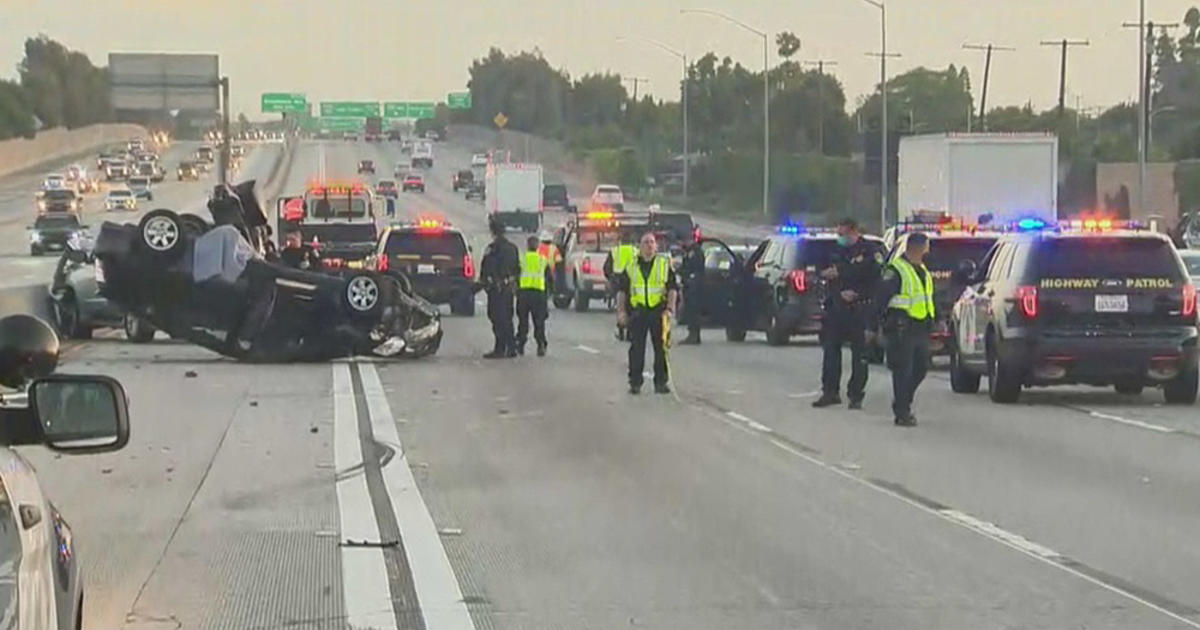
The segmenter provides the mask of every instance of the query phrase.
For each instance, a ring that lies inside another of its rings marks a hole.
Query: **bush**
[[[614,149],[597,149],[590,152],[590,156],[595,174],[599,180],[605,183],[614,183],[629,191],[639,191],[646,186],[646,168],[638,153],[631,148],[625,147]]]

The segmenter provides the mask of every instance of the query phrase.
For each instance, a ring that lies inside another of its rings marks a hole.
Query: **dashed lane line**
[[[591,354],[600,354],[600,351],[598,349],[585,345],[580,344],[575,346],[575,349]]]

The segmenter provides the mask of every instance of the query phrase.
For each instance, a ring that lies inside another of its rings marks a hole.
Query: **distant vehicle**
[[[139,139],[130,139],[126,144],[126,149],[131,152],[140,151],[145,150],[145,144],[143,140]]]
[[[100,294],[104,281],[103,270],[87,247],[69,243],[58,263],[49,290],[53,322],[60,336],[76,339],[91,339],[96,328],[118,328],[124,331],[127,339],[139,343],[151,341],[155,333],[154,327],[145,320],[125,312]]]
[[[177,168],[177,181],[183,181],[187,180],[192,181],[198,180],[200,174],[195,163],[188,161],[181,161]]]
[[[411,164],[414,168],[424,167],[427,168],[433,168],[434,163],[433,148],[432,143],[428,141],[419,141],[414,144],[412,151]]]
[[[378,142],[382,140],[382,118],[377,116],[374,116],[365,118],[364,131],[364,139],[368,142]]]
[[[60,188],[43,191],[38,198],[37,205],[39,213],[59,213],[66,212],[77,213],[82,212],[82,198],[71,188]]]
[[[424,138],[431,141],[436,141],[441,140],[441,135],[435,130],[427,130],[423,135]]]
[[[119,210],[137,210],[137,199],[133,193],[129,189],[123,188],[115,188],[109,190],[106,196],[105,205],[106,210],[110,211]]]
[[[305,242],[316,242],[323,263],[327,265],[343,266],[362,263],[376,248],[379,230],[377,220],[381,214],[376,211],[372,190],[362,182],[323,181],[310,183],[303,196],[283,197],[277,200],[277,215],[280,221],[275,233],[280,239],[288,227],[296,226],[300,229]],[[385,203],[394,204],[395,200],[385,199]]]
[[[596,186],[591,197],[591,206],[593,211],[597,211],[610,210],[614,212],[624,212],[624,198],[622,190],[619,186],[608,184],[601,184]]]
[[[127,185],[129,189],[138,200],[153,201],[152,184],[150,178],[143,176],[136,176],[127,179]]]
[[[425,192],[425,182],[423,176],[419,173],[409,173],[404,178],[402,184],[402,189],[404,192],[413,191]]]
[[[471,166],[476,167],[486,167],[489,163],[489,159],[487,154],[483,153],[478,153],[471,156]]]
[[[567,189],[565,185],[560,183],[549,183],[544,185],[543,190],[543,209],[556,209],[571,212],[576,212],[577,208],[570,203]]]
[[[482,178],[475,178],[468,186],[464,197],[469,200],[473,198],[476,198],[482,201],[486,199],[486,189],[485,180]]]
[[[80,193],[93,192],[97,190],[99,185],[97,181],[92,178],[84,166],[76,164],[68,167],[66,174],[67,180],[69,184],[74,186],[75,190]]]
[[[99,152],[96,162],[96,170],[103,170],[107,164],[107,162],[113,159],[117,159],[119,152],[115,150],[108,150]]]
[[[385,198],[397,198],[398,196],[399,189],[395,180],[383,179],[376,182],[375,194]]]
[[[468,188],[475,179],[474,172],[469,169],[464,169],[456,172],[452,181],[452,188],[455,193],[462,189]]]
[[[475,312],[475,267],[470,248],[462,232],[441,221],[426,219],[410,224],[386,229],[381,236],[374,258],[376,270],[384,272],[401,272],[409,279],[416,294],[433,304],[449,304],[452,314],[473,316]]]
[[[202,146],[196,150],[195,155],[196,162],[212,164],[215,161],[216,157],[215,149],[210,146]]]
[[[402,142],[401,149],[402,154],[411,154],[413,150],[414,145],[413,140],[409,138],[405,138]]]
[[[373,160],[362,160],[358,162],[357,172],[361,174],[366,173],[374,174],[376,169],[375,170],[375,165]]]
[[[121,160],[111,159],[106,162],[105,171],[106,180],[111,181],[122,181],[128,177],[129,173],[129,168],[125,162]]]
[[[387,137],[388,141],[392,141],[397,142],[402,140],[402,133],[398,130],[388,130]]]
[[[241,145],[233,145],[230,149],[231,157],[244,157],[246,153],[245,146]]]
[[[41,445],[62,454],[106,453],[121,450],[129,439],[128,396],[117,380],[104,376],[51,374],[59,361],[61,345],[51,326],[28,315],[10,315],[5,323],[10,330],[34,331],[24,324],[31,321],[45,334],[21,345],[9,335],[0,351],[6,358],[0,381],[22,391],[6,392],[0,404],[0,420],[6,429],[0,443],[0,483],[4,489],[4,506],[0,511],[0,549],[4,550],[10,580],[0,599],[7,627],[22,630],[36,628],[78,628],[84,624],[83,598],[84,584],[81,556],[73,530],[46,493],[33,465],[13,447]]]
[[[344,141],[358,141],[358,133],[351,131],[344,132],[342,137]]]
[[[81,225],[78,215],[74,213],[40,214],[29,229],[30,233],[30,255],[38,256],[49,251],[64,251],[69,240],[85,230],[86,226]]]
[[[68,183],[66,175],[60,174],[49,174],[44,179],[42,183],[42,190],[53,190],[64,189],[68,187]]]
[[[543,171],[541,165],[526,163],[502,163],[488,166],[485,176],[485,204],[489,214],[497,219],[503,226],[520,228],[526,232],[536,232],[542,224],[542,214],[541,210],[543,187]]]
[[[1188,273],[1192,283],[1200,288],[1200,251],[1188,249],[1181,249],[1179,253]]]

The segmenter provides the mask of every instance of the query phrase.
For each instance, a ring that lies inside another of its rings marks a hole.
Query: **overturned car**
[[[105,280],[101,294],[119,306],[169,334],[239,360],[262,362],[318,361],[357,355],[420,357],[436,353],[443,334],[438,309],[415,294],[404,274],[356,270],[313,272],[293,269],[271,260],[267,220],[254,194],[253,180],[232,188],[218,187],[208,205],[214,221],[161,208],[148,213],[136,224],[103,223],[93,250]]]

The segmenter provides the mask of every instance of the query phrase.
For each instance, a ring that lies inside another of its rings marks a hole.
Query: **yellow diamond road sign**
[[[508,117],[502,113],[498,113],[493,119],[493,121],[497,127],[501,128],[505,127],[508,121]]]

